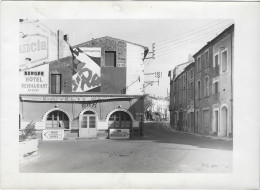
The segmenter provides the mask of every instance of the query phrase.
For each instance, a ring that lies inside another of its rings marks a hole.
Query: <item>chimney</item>
[[[193,54],[189,54],[188,59],[189,62],[194,61],[194,59],[192,55]]]
[[[63,36],[64,42],[65,40],[68,44],[69,42],[69,35],[67,34]]]

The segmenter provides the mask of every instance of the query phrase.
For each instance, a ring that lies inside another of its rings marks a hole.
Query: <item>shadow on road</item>
[[[193,134],[189,134],[185,133],[175,132],[168,128],[165,124],[155,123],[146,123],[144,126],[144,137],[142,138],[134,138],[134,140],[151,140],[156,142],[165,143],[169,143],[186,145],[195,146],[199,148],[215,149],[226,150],[233,150],[233,143],[232,141],[228,141],[212,139],[208,137],[201,136],[197,136]]]

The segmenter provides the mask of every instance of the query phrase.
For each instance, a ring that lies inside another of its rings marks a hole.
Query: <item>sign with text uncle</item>
[[[72,92],[88,92],[86,91],[98,92],[100,91],[101,81],[101,66],[100,68],[101,60],[101,48],[97,47],[82,47],[78,48],[78,47],[73,49],[72,53],[73,53],[73,66],[72,87]]]
[[[50,65],[46,64],[37,67],[22,71],[19,72],[20,82],[20,94],[48,94],[49,78],[49,66]]]
[[[36,66],[40,64],[45,60],[48,59],[48,37],[43,35],[37,34],[31,34],[33,35],[28,35],[20,36],[19,45],[19,52],[20,58],[19,69],[22,70],[30,68]]]

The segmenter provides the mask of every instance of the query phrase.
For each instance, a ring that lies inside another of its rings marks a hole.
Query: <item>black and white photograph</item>
[[[16,148],[6,148],[1,153],[4,159],[13,164],[8,173],[7,166],[1,165],[5,187],[38,188],[37,183],[43,188],[115,188],[120,189],[159,188],[255,188],[259,186],[259,129],[255,126],[259,120],[255,101],[259,90],[255,89],[253,94],[246,90],[259,84],[256,76],[256,66],[253,56],[243,56],[243,49],[250,49],[255,54],[259,44],[252,44],[253,35],[259,31],[260,25],[255,22],[260,15],[253,6],[249,18],[256,18],[247,26],[240,23],[246,23],[238,12],[242,9],[235,6],[233,15],[229,5],[220,3],[215,5],[224,9],[212,16],[208,13],[215,8],[209,3],[207,8],[195,8],[196,3],[178,4],[176,8],[168,1],[169,7],[155,2],[145,2],[134,11],[130,3],[102,2],[57,3],[59,10],[53,1],[46,5],[34,3],[30,4],[22,10],[10,18],[15,25],[15,42],[7,43],[13,39],[2,38],[2,54],[5,58],[1,73],[4,80],[0,82],[5,96],[1,100],[7,108],[6,113],[1,114],[2,132],[6,133],[5,128],[12,116],[15,120],[10,126],[8,134],[15,136],[13,143]],[[15,51],[14,59],[9,51],[9,57],[15,66],[8,66],[5,52],[11,48]],[[3,136],[1,146],[6,146],[10,140],[7,135]],[[6,17],[13,8],[11,3],[2,14]],[[7,80],[12,74],[15,88],[7,84]],[[16,107],[7,104],[7,96]],[[11,175],[15,178],[16,183],[10,184]],[[244,181],[237,182],[246,173]],[[4,25],[9,20],[4,16]],[[66,14],[71,5],[71,13]],[[186,17],[177,7],[181,7]],[[247,31],[245,27],[256,29]],[[7,159],[6,154],[13,155]],[[153,9],[158,12],[153,15]],[[175,10],[176,16],[170,9]],[[85,13],[84,8],[90,11]],[[9,115],[5,120],[4,115]]]
[[[232,85],[234,34],[235,23],[231,20],[91,20],[45,20],[19,19],[20,60],[19,71],[20,83],[19,104],[21,159],[20,172],[84,172],[119,173],[198,172],[232,172],[233,125],[232,118],[233,98]]]

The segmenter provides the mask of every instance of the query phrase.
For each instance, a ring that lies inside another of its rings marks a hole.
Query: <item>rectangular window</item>
[[[214,57],[213,67],[218,66],[219,62],[218,64],[219,56],[217,53]]]
[[[187,74],[187,78],[190,79],[191,78],[190,71],[188,71]]]
[[[191,75],[190,77],[192,80],[193,76],[193,69],[191,69]]]
[[[201,60],[200,56],[197,60],[197,71],[200,72],[201,70]]]
[[[201,98],[201,81],[198,81],[198,90],[197,88],[198,96],[197,95],[198,99]]]
[[[205,68],[209,66],[209,53],[208,50],[205,54]]]
[[[54,94],[61,94],[61,74],[51,74],[51,93]]]
[[[190,99],[192,99],[194,95],[193,88],[193,82],[191,82],[190,85]]]
[[[105,66],[110,67],[116,67],[116,52],[114,51],[105,51]]]
[[[186,84],[186,74],[184,74],[183,77],[183,86],[187,85]]]
[[[209,95],[209,77],[205,77],[204,84],[205,82],[204,89],[204,97],[210,96]]]
[[[186,87],[184,85],[183,90],[183,102],[186,102]]]
[[[216,82],[214,84],[214,94],[218,94],[219,90],[219,86],[218,88],[219,84],[220,83]]]
[[[179,92],[179,104],[183,103],[182,102],[182,87]]]
[[[226,72],[227,70],[227,50],[223,51],[225,52],[222,52],[222,72]]]

